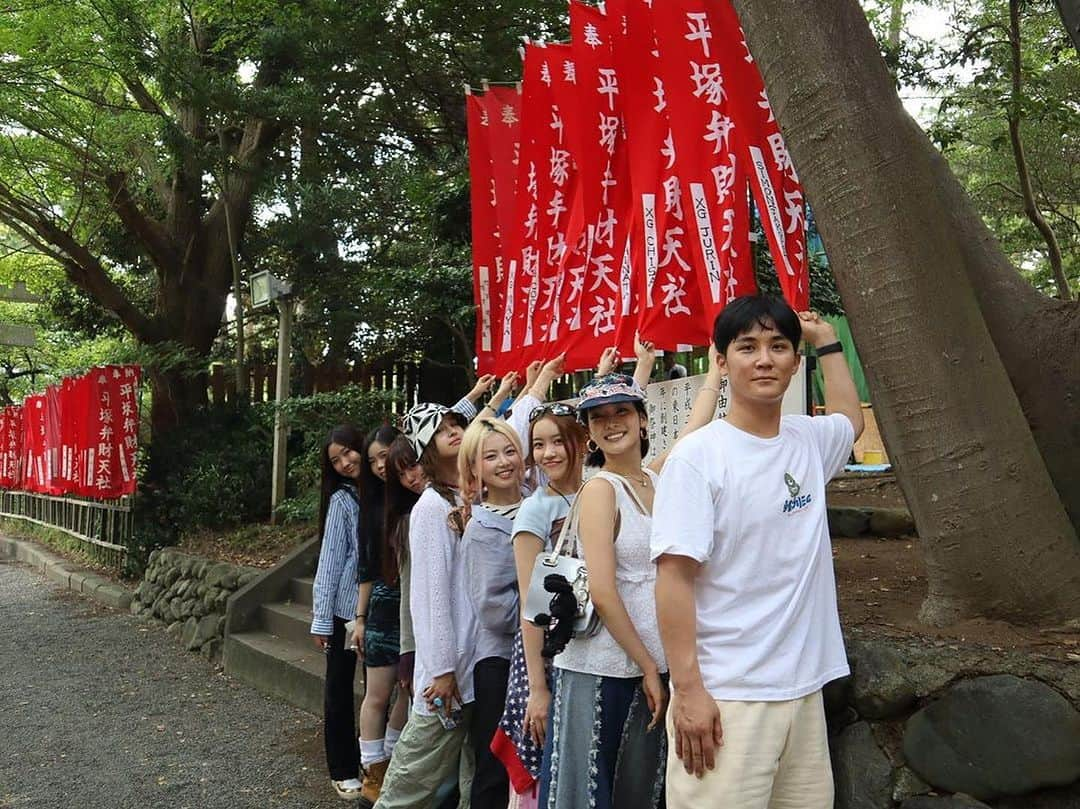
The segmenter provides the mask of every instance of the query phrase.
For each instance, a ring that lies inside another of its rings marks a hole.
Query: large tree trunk
[[[917,522],[928,568],[929,594],[922,611],[924,620],[943,624],[975,613],[1018,621],[1062,620],[1080,616],[1080,543],[1056,491],[1003,362],[990,329],[1031,317],[1031,310],[1006,316],[994,293],[1015,292],[1022,279],[994,272],[1008,265],[940,156],[902,108],[863,14],[855,0],[827,0],[797,5],[779,0],[734,0],[787,142],[810,198],[874,395],[875,407],[903,488]],[[1041,362],[1028,341],[1027,366]],[[1034,304],[1030,295],[1017,293],[1011,303]],[[980,303],[994,304],[985,318]]]
[[[169,343],[173,351],[179,346],[189,351],[191,363],[164,362],[161,366],[147,368],[152,389],[151,418],[152,435],[159,436],[170,430],[182,429],[191,413],[208,405],[206,364],[205,360],[220,330],[225,306],[226,292],[221,289],[214,290],[205,284],[198,295],[174,295],[163,312],[160,320],[168,326],[160,341]]]
[[[148,374],[152,390],[152,397],[150,418],[152,435],[160,436],[183,425],[188,416],[196,410],[207,405],[208,401],[207,390],[208,381],[206,372],[193,373],[174,369],[166,370],[150,368]]]

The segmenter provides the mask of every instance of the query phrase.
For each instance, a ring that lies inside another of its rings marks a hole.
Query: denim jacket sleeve
[[[463,550],[467,575],[467,592],[479,622],[487,631],[513,636],[520,624],[520,607],[516,571],[511,545],[506,533],[483,525],[474,518],[470,523],[463,538]]]

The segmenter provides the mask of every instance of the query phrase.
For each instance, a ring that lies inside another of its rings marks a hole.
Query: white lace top
[[[430,486],[423,493],[412,510],[409,524],[411,613],[415,638],[414,692],[417,696],[412,709],[420,715],[430,715],[426,701],[419,697],[435,677],[454,671],[463,705],[474,701],[473,670],[476,660],[478,623],[464,586],[466,573],[460,538],[450,529],[448,522],[451,505]]]
[[[668,671],[659,636],[654,591],[657,570],[650,558],[651,515],[642,513],[626,489],[627,483],[618,475],[601,471],[594,476],[607,480],[613,487],[620,516],[620,527],[614,543],[616,567],[615,574],[617,591],[639,636],[662,673]],[[592,637],[571,639],[563,652],[555,657],[554,664],[561,669],[602,676],[628,678],[641,676],[643,672],[603,626],[600,631]],[[646,472],[655,487],[658,477],[646,468]]]

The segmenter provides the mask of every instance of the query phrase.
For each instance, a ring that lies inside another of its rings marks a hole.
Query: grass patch
[[[121,578],[121,569],[123,562],[123,555],[116,551],[99,547],[91,543],[80,540],[62,531],[17,519],[5,518],[0,520],[0,532],[10,537],[32,541],[44,546],[68,560],[82,567],[87,568],[115,580]]]
[[[270,568],[298,545],[313,537],[317,529],[313,522],[295,522],[284,525],[250,524],[225,531],[200,530],[184,536],[178,546],[184,551],[213,559],[260,568]]]

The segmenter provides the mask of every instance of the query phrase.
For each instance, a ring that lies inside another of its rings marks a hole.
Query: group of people
[[[635,376],[615,373],[615,352],[605,351],[596,376],[580,390],[576,405],[546,401],[551,382],[563,371],[561,358],[528,366],[522,393],[505,407],[519,379],[508,373],[479,412],[476,405],[496,380],[487,376],[454,407],[420,403],[407,413],[400,431],[385,424],[364,435],[345,425],[334,430],[325,444],[319,526],[323,539],[314,588],[312,634],[326,653],[325,746],[331,781],[339,796],[386,809],[435,806],[456,787],[459,807],[568,809],[724,806],[824,809],[833,803],[821,688],[848,671],[839,625],[825,506],[825,483],[842,468],[863,425],[858,396],[832,327],[813,312],[796,313],[780,300],[750,295],[731,302],[716,319],[708,375],[672,448],[648,463],[649,430],[644,391],[655,357],[651,344],[638,342]],[[583,561],[595,628],[567,633],[566,617],[524,615],[538,557],[555,549]],[[801,339],[814,346],[825,376],[826,416],[781,416],[781,400],[799,365]],[[352,686],[358,659],[365,666],[365,692],[356,729]],[[730,393],[727,416],[713,420],[724,376]]]

